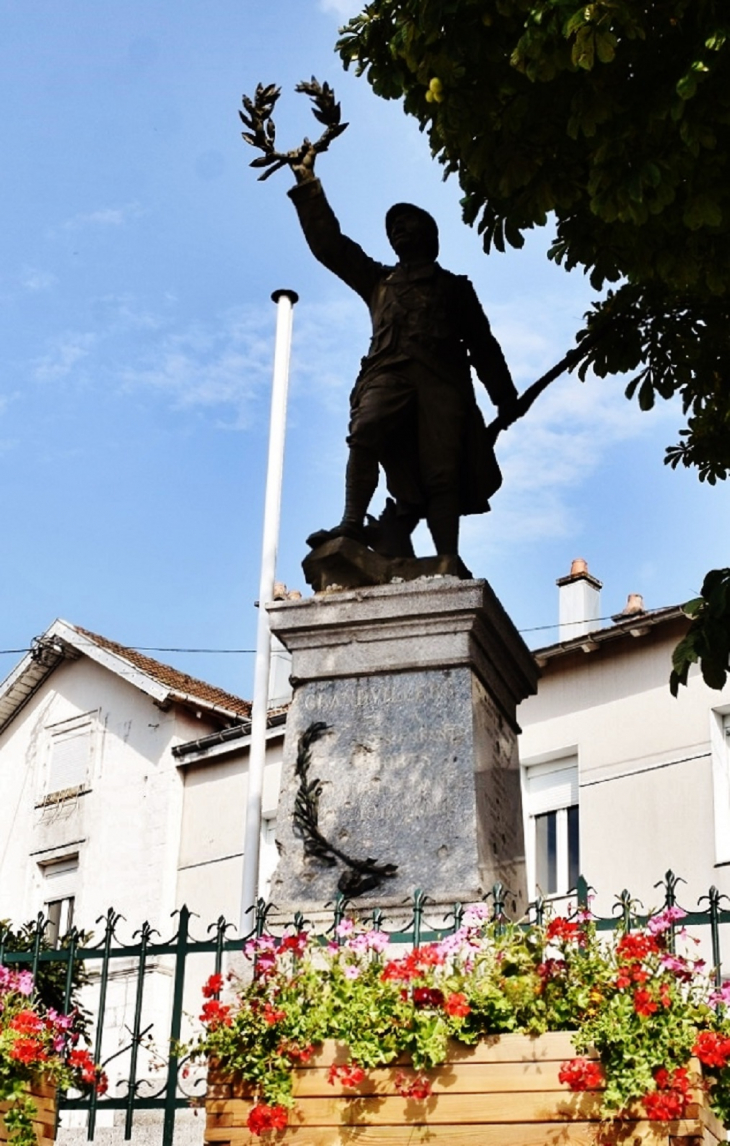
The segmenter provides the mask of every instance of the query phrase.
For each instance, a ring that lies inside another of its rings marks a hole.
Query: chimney
[[[585,560],[579,558],[572,561],[570,574],[557,580],[556,584],[559,588],[559,641],[566,641],[584,635],[597,627],[596,623],[600,616],[600,591],[603,584],[590,574]]]

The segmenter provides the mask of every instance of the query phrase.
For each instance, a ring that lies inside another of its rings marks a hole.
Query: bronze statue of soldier
[[[342,521],[332,529],[318,531],[307,539],[311,548],[341,536],[367,544],[366,517],[382,466],[400,528],[394,532],[400,539],[388,556],[411,555],[410,534],[419,520],[425,516],[438,555],[457,555],[460,515],[485,512],[502,481],[492,443],[477,405],[471,378],[471,367],[486,388],[504,426],[516,418],[518,396],[505,359],[469,279],[444,270],[437,261],[439,245],[436,221],[425,211],[409,203],[398,203],[386,213],[386,232],[398,262],[386,266],[367,255],[357,243],[343,234],[314,171],[315,158],[343,128],[332,91],[313,82],[299,86],[317,103],[316,117],[329,126],[321,139],[284,155],[274,151],[270,115],[279,89],[258,89],[256,103],[243,99],[250,117],[243,120],[255,133],[243,137],[267,153],[252,165],[270,167],[263,177],[288,164],[297,181],[290,191],[306,241],[315,257],[361,296],[369,309],[374,333],[351,396],[345,505]]]

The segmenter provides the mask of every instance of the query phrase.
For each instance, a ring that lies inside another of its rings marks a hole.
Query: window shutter
[[[529,812],[533,816],[579,804],[578,777],[578,768],[575,764],[550,771],[540,771],[536,773],[529,769],[527,778],[529,798]]]
[[[91,750],[91,724],[54,735],[51,742],[51,756],[48,789],[49,793],[57,792],[82,786],[87,782]]]
[[[42,865],[43,879],[43,898],[45,903],[64,899],[75,896],[79,865],[78,853],[74,855],[46,863]]]

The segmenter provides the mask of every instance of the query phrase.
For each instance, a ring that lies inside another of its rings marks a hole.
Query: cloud
[[[166,396],[174,409],[220,408],[220,427],[243,430],[260,418],[259,397],[270,389],[273,367],[276,316],[270,305],[266,307],[248,305],[232,309],[219,316],[214,323],[197,323],[184,330],[168,330],[150,339],[146,353],[120,373],[125,389],[150,389]],[[291,372],[291,405],[295,419],[297,407],[314,403],[330,412],[347,413],[349,394],[359,368],[359,359],[369,343],[367,311],[360,301],[347,299],[330,303],[300,304],[294,309]]]
[[[658,424],[676,422],[676,406],[662,403],[650,416],[624,397],[625,380],[618,378],[599,379],[590,375],[583,384],[574,373],[557,380],[536,401],[529,413],[498,440],[497,450],[505,483],[496,498],[489,533],[489,548],[517,545],[572,535],[581,524],[576,518],[575,499],[583,484],[622,442],[656,435]],[[477,518],[465,519],[463,537],[473,565],[479,564],[478,551],[486,536]],[[526,350],[526,359],[541,360],[544,355],[536,340],[532,351]]]
[[[49,290],[56,284],[57,280],[56,276],[50,272],[31,267],[24,267],[20,275],[20,282],[22,287],[31,292],[36,292]]]
[[[253,419],[252,404],[261,388],[271,378],[273,342],[270,310],[254,307],[244,307],[226,312],[215,325],[196,324],[183,331],[169,331],[153,343],[141,359],[121,371],[120,378],[124,389],[150,389],[166,396],[175,409],[228,407],[229,415],[219,424],[228,428],[245,429]]]
[[[52,351],[32,362],[32,372],[36,380],[42,382],[56,381],[65,378],[71,374],[81,361],[88,357],[97,341],[97,336],[91,332],[84,333],[70,333],[63,336],[59,339]]]
[[[367,309],[359,298],[348,296],[331,301],[305,305],[295,308],[294,319],[292,363],[293,367],[293,395],[320,403],[333,412],[348,408],[348,398],[360,368],[360,359],[366,352],[370,337],[370,326]]]
[[[143,215],[144,211],[139,203],[135,201],[118,207],[105,207],[86,213],[79,213],[64,222],[63,227],[68,230],[78,230],[90,227],[121,227]]]

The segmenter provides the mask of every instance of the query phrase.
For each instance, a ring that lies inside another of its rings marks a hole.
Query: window
[[[527,766],[525,777],[526,848],[530,897],[566,894],[575,887],[580,872],[578,784],[578,767],[575,757],[562,757],[556,760]]]
[[[48,921],[46,931],[46,938],[54,947],[58,946],[59,941],[73,926],[75,895],[79,863],[77,853],[42,863],[44,913]]]
[[[79,716],[60,722],[49,727],[50,737],[50,755],[46,790],[48,794],[78,790],[86,785],[89,780],[93,746],[94,720],[95,713],[86,713]]]

